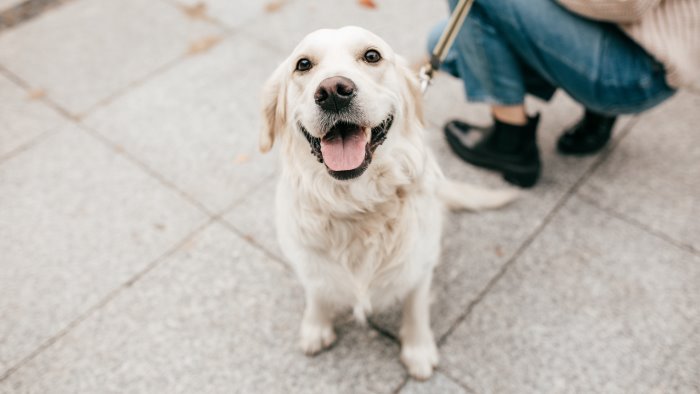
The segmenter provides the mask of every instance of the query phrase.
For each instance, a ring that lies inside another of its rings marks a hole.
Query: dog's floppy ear
[[[403,58],[399,58],[398,64],[399,72],[405,81],[406,90],[404,93],[407,109],[406,107],[407,113],[411,113],[415,115],[416,118],[423,126],[424,122],[423,99],[419,81],[417,77],[417,72],[414,72],[407,64]]]
[[[261,152],[266,153],[272,148],[276,133],[280,132],[286,125],[286,87],[285,68],[286,62],[282,62],[268,79],[264,85],[262,93],[262,128],[260,132],[259,143],[259,148]]]

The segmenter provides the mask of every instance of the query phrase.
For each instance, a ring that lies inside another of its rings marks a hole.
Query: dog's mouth
[[[390,113],[385,120],[375,127],[366,127],[354,123],[342,121],[338,122],[333,126],[320,138],[310,135],[304,126],[299,122],[299,127],[311,146],[311,153],[322,163],[326,166],[330,175],[339,180],[348,180],[358,177],[363,174],[371,162],[374,151],[384,142],[388,131],[393,123],[394,115]]]

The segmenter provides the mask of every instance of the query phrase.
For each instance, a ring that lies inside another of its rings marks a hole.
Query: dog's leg
[[[400,337],[402,346],[401,353],[401,359],[412,377],[421,380],[426,380],[432,375],[433,369],[438,364],[438,352],[430,326],[429,306],[430,286],[432,275],[428,275],[419,285],[408,294],[403,307],[402,325],[400,331]]]
[[[301,337],[300,339],[302,351],[309,356],[314,355],[332,345],[336,339],[336,336],[333,327],[333,308],[322,300],[319,295],[310,290],[306,290],[306,305],[300,331]]]

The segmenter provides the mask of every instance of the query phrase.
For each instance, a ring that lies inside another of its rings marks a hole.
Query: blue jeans
[[[464,81],[467,98],[471,101],[505,105],[523,104],[526,93],[548,100],[559,87],[587,108],[595,112],[612,115],[641,112],[658,104],[673,95],[675,91],[667,85],[663,66],[613,24],[589,20],[568,11],[552,0],[476,0],[441,69]],[[429,38],[429,52],[435,46],[446,24],[445,20],[434,28]],[[456,6],[457,0],[449,0],[452,9]]]

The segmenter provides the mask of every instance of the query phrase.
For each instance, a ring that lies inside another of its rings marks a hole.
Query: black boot
[[[536,129],[539,119],[539,115],[528,119],[527,125],[520,126],[503,123],[497,120],[491,128],[479,128],[457,120],[450,121],[445,125],[444,130],[448,142],[453,151],[460,157],[467,162],[477,166],[491,169],[501,172],[505,180],[513,184],[523,187],[532,187],[537,181],[541,171],[541,166],[538,148],[536,142]]]
[[[566,130],[560,137],[558,141],[557,148],[560,153],[568,155],[581,155],[595,153],[605,146],[609,140],[611,136],[612,129],[616,120],[616,116],[612,116],[595,113],[587,109],[584,116],[578,123]]]

